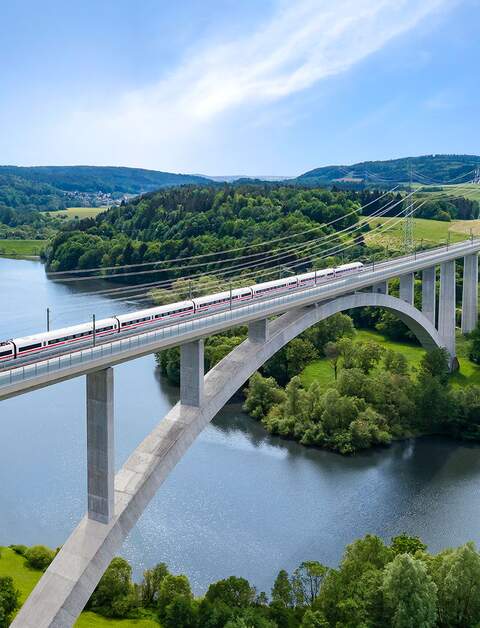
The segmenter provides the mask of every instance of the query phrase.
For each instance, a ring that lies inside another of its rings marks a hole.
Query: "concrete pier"
[[[381,294],[388,295],[388,281],[384,281],[373,285],[372,288],[372,292]]]
[[[436,315],[436,267],[431,267],[422,271],[422,312],[430,322],[435,325]]]
[[[462,319],[461,326],[463,334],[470,333],[476,327],[478,320],[478,255],[475,253],[464,257],[463,289],[462,302]]]
[[[455,309],[456,305],[455,282],[455,261],[449,261],[441,264],[440,269],[440,292],[439,305],[438,328],[439,333],[442,338],[449,353],[454,358],[456,353],[455,346]]]
[[[250,341],[254,343],[265,343],[268,339],[268,319],[262,319],[249,323],[248,328],[248,336]]]
[[[112,367],[88,374],[86,389],[87,395],[87,438],[88,518],[106,524],[110,522],[114,514],[114,380]]]
[[[180,350],[180,403],[187,406],[199,407],[203,403],[204,391],[204,346],[203,339],[181,345]]]
[[[414,273],[409,273],[404,275],[400,276],[400,298],[409,304],[413,305],[414,301]]]

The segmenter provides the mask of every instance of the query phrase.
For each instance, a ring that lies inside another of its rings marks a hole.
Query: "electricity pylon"
[[[413,249],[414,245],[414,228],[413,209],[413,205],[411,193],[412,193],[412,169],[410,163],[410,173],[409,194],[408,203],[405,209],[404,226],[404,248],[406,254]]]

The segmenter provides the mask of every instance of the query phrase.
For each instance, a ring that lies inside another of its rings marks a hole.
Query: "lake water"
[[[403,531],[421,536],[433,551],[470,540],[480,541],[480,448],[438,438],[424,438],[348,458],[270,437],[236,405],[227,406],[191,447],[152,501],[125,544],[122,553],[132,563],[137,579],[144,569],[164,560],[173,572],[187,573],[197,594],[203,592],[210,582],[233,574],[248,578],[258,589],[269,591],[276,573],[282,568],[292,570],[304,559],[316,559],[331,566],[337,564],[346,544],[370,531],[387,539]],[[62,545],[86,509],[85,381],[82,377],[0,403],[0,546],[12,543]],[[53,328],[88,319],[94,311],[100,317],[134,308],[135,304],[90,293],[103,286],[82,285],[82,291],[47,280],[40,262],[0,259],[0,338],[12,337],[45,328],[45,307],[51,307]],[[153,355],[115,368],[116,462],[118,467],[175,402],[179,393],[157,376]]]

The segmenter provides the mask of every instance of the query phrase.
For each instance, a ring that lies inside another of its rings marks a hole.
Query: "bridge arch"
[[[200,407],[183,406],[178,402],[130,456],[115,478],[115,514],[111,522],[106,525],[84,517],[55,558],[13,622],[11,627],[34,628],[63,628],[73,625],[86,603],[103,573],[148,504],[173,468],[204,428],[253,373],[286,344],[308,328],[338,312],[365,306],[381,307],[397,315],[416,336],[426,349],[445,346],[435,327],[422,313],[405,301],[381,293],[359,292],[321,303],[287,312],[270,323],[268,339],[260,344],[247,339],[229,354],[206,375],[204,401]]]

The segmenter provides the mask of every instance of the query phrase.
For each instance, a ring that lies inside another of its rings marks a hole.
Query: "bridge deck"
[[[404,274],[414,272],[480,251],[480,240],[468,241],[419,253],[376,264],[375,268],[339,280],[254,303],[199,318],[141,333],[86,349],[47,359],[43,358],[34,364],[0,372],[0,400],[86,374],[93,371],[115,365],[174,346],[263,318],[283,313],[289,310],[325,301],[357,291]]]

